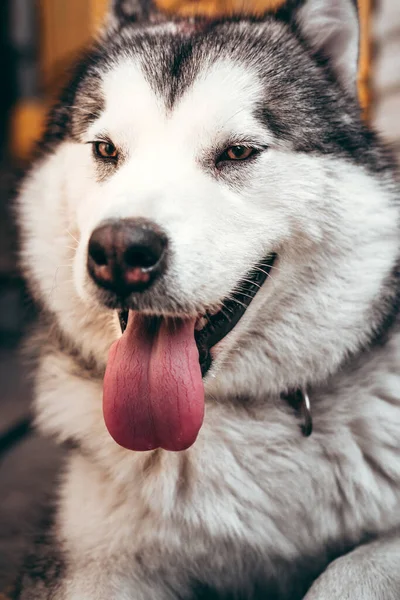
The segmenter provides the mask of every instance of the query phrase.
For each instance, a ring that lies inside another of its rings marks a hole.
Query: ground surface
[[[16,235],[10,216],[8,197],[9,184],[7,180],[9,170],[3,166],[0,170],[0,595],[14,579],[26,548],[34,533],[41,514],[41,507],[59,467],[60,452],[48,441],[40,438],[27,429],[26,425],[29,418],[32,392],[32,383],[28,375],[28,369],[21,357],[20,346],[27,328],[27,320],[32,318],[26,304],[26,294],[17,270],[15,257]]]
[[[8,439],[7,445],[0,450],[0,592],[5,589],[15,578],[25,550],[34,535],[45,504],[45,500],[58,470],[60,453],[51,442],[28,432],[24,428],[20,431],[23,435]],[[23,423],[28,414],[31,394],[31,387],[18,354],[18,349],[14,347],[0,349],[0,440],[4,439],[4,433],[11,430],[19,423]]]

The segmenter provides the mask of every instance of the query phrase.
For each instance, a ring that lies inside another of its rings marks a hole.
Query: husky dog
[[[358,14],[353,0],[291,0],[272,15],[218,19],[169,19],[148,2],[115,0],[105,29],[79,66],[50,118],[37,161],[23,182],[18,199],[23,265],[32,290],[42,307],[35,401],[37,427],[71,449],[58,491],[54,519],[25,565],[16,597],[26,600],[193,600],[197,599],[330,600],[394,600],[400,598],[400,331],[397,320],[399,304],[399,185],[392,157],[362,121],[357,100]]]

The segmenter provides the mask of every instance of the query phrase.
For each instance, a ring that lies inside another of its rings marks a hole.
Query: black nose
[[[89,241],[88,250],[88,271],[95,283],[101,287],[112,291],[121,297],[127,297],[130,293],[143,291],[151,286],[155,279],[163,273],[166,267],[166,258],[168,241],[166,235],[155,223],[141,219],[126,219],[106,222],[94,231]]]

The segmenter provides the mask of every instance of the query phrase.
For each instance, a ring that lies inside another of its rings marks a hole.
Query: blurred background
[[[0,0],[0,55],[2,80],[0,90],[0,600],[15,576],[27,539],[33,532],[40,516],[40,506],[59,467],[60,453],[50,442],[37,437],[29,428],[29,409],[31,397],[31,384],[19,353],[20,340],[35,315],[17,267],[16,255],[17,237],[12,215],[12,203],[15,173],[28,164],[36,140],[40,137],[46,113],[68,75],[68,70],[100,25],[107,8],[108,0]],[[400,159],[400,0],[359,0],[362,28],[362,38],[359,91],[365,117],[374,124],[393,145]],[[280,5],[282,0],[157,0],[162,8],[183,14],[202,13],[213,14],[236,10],[256,11]]]

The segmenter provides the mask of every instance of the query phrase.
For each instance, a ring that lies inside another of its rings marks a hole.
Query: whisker
[[[229,123],[229,121],[233,119],[239,114],[247,110],[247,107],[242,107],[228,118],[227,120],[223,122],[219,128],[220,132],[224,126],[226,126],[227,123]]]
[[[260,267],[256,266],[255,265],[254,269],[268,276],[269,274],[269,273]]]
[[[230,296],[228,296],[228,300],[232,301],[243,307],[243,308],[247,310],[248,306],[246,306],[246,305],[235,298]],[[226,306],[225,307],[226,309]]]
[[[67,228],[66,231],[79,246],[79,242]]]
[[[248,279],[242,279],[242,281],[250,284],[255,286],[259,289],[261,289],[262,286],[254,281],[252,281]]]
[[[262,267],[255,266],[254,269],[260,272],[269,277],[272,277],[270,271],[267,271],[261,268]],[[267,268],[272,270],[275,267],[269,267]],[[280,270],[277,268],[275,268],[276,271]]]
[[[225,302],[222,302],[222,306],[229,312],[233,314],[234,314],[235,311],[233,309],[226,306]],[[229,298],[229,297],[225,299],[227,300],[231,299]]]
[[[231,316],[226,314],[223,308],[220,308],[221,312],[225,317],[229,322],[231,320]],[[224,308],[227,310],[226,306],[224,304]]]
[[[263,267],[267,269],[275,270],[279,270],[281,268],[274,265],[275,264],[271,265],[272,264],[259,263],[258,267]]]
[[[246,293],[242,291],[238,291],[238,292],[240,295],[241,296],[249,298],[252,300],[253,300],[256,295],[256,293],[255,293],[252,295]]]

